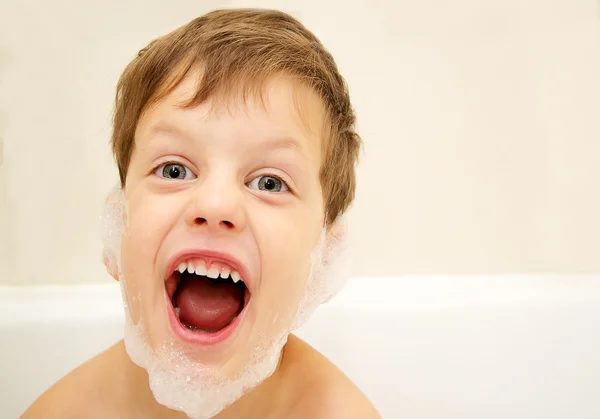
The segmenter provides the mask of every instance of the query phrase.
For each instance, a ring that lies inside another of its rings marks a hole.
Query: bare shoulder
[[[285,353],[287,365],[286,367],[295,384],[294,390],[298,396],[294,396],[293,413],[299,417],[309,417],[317,419],[381,419],[380,415],[366,396],[347,376],[325,357],[309,345],[296,337],[291,336]]]
[[[108,400],[114,392],[107,391],[111,384],[111,380],[118,376],[117,371],[119,367],[116,362],[117,355],[115,346],[102,353],[83,364],[64,377],[51,387],[34,402],[21,417],[21,419],[42,419],[99,418],[114,417],[113,412],[106,410],[115,404]]]

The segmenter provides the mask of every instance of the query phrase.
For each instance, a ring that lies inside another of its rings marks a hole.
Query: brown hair
[[[152,102],[160,100],[177,86],[194,65],[200,65],[202,70],[196,94],[186,107],[196,106],[212,97],[241,93],[244,100],[251,94],[262,95],[262,85],[271,77],[278,74],[290,75],[317,93],[327,113],[323,151],[324,158],[320,174],[328,225],[348,208],[355,197],[355,171],[361,140],[355,129],[355,116],[351,105],[347,86],[332,56],[312,33],[293,17],[280,11],[253,9],[230,9],[214,11],[200,17],[166,35],[151,42],[125,69],[118,83],[113,124],[112,147],[119,170],[121,185],[125,186],[128,167],[133,149],[136,126],[142,114]]]

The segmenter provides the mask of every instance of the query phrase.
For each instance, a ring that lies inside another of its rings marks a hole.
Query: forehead
[[[206,101],[194,107],[187,106],[197,93],[201,77],[200,70],[192,70],[169,93],[149,106],[139,121],[138,128],[149,127],[163,120],[176,119],[182,114],[193,115],[199,124],[214,120],[236,120],[242,123],[244,119],[252,122],[252,126],[276,132],[283,131],[290,135],[299,134],[316,145],[322,145],[327,117],[327,113],[320,98],[314,90],[304,85],[290,76],[280,75],[269,78],[263,83],[243,86],[239,88],[231,88],[222,94],[216,93]]]

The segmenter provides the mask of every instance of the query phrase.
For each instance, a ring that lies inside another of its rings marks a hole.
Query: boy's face
[[[264,93],[264,106],[255,100],[214,113],[210,102],[190,110],[179,106],[196,91],[196,77],[190,76],[162,101],[146,110],[138,125],[124,193],[127,204],[127,219],[121,247],[122,279],[131,318],[143,330],[144,340],[153,352],[168,347],[192,361],[221,368],[226,375],[236,376],[262,348],[289,330],[309,277],[309,258],[319,239],[323,228],[324,210],[320,179],[323,108],[316,94],[281,78],[271,80]],[[233,283],[235,272],[239,273],[242,282]],[[225,279],[209,279],[218,271]]]

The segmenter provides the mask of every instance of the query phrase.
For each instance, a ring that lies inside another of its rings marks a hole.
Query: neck
[[[231,405],[222,410],[214,419],[244,419],[268,417],[272,407],[272,400],[279,399],[279,395],[284,392],[284,371],[282,364],[285,354],[285,346],[274,373]],[[177,419],[187,419],[188,417],[182,412],[169,409],[156,401],[149,387],[149,378],[147,372],[133,363],[126,352],[123,342],[120,342],[120,348],[122,363],[124,364],[128,382],[126,387],[131,391],[127,391],[135,412],[143,412],[145,418]]]
[[[283,375],[282,361],[285,350],[284,348],[278,362],[278,364],[273,374],[243,396],[231,405],[226,408],[212,419],[243,419],[271,417],[271,413],[273,409],[272,400],[278,400],[282,391],[284,383]]]

